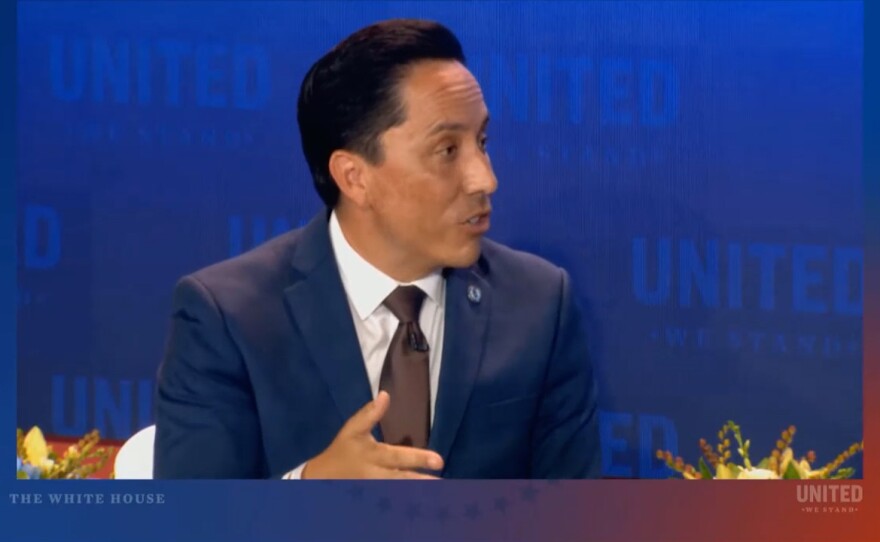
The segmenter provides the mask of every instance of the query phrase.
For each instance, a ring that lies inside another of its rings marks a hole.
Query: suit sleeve
[[[253,394],[242,357],[229,333],[222,313],[208,289],[192,276],[181,279],[175,288],[171,326],[164,358],[159,371],[156,401],[156,438],[154,446],[154,478],[258,478],[266,476],[261,445],[261,438]]]
[[[561,269],[561,277],[559,309],[554,341],[547,369],[542,396],[538,409],[538,417],[533,436],[532,477],[544,479],[563,478],[599,478],[601,465],[598,424],[597,387],[584,336],[580,312],[574,301],[569,276]]]

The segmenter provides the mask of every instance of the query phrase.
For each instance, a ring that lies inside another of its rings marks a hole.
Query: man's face
[[[410,270],[426,271],[443,267],[467,267],[476,261],[480,253],[480,239],[489,227],[490,195],[496,190],[497,182],[485,147],[488,112],[478,83],[464,66],[455,61],[424,61],[411,66],[399,86],[399,95],[404,108],[405,122],[384,132],[380,139],[384,158],[379,166],[368,166],[367,201],[373,212],[374,222],[390,260]]]

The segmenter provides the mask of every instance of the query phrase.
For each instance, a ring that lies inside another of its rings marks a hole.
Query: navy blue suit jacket
[[[277,478],[326,449],[349,416],[373,399],[351,314],[331,246],[326,213],[322,212],[303,228],[284,234],[242,255],[183,277],[175,288],[171,329],[158,381],[154,473],[157,478]],[[600,466],[596,389],[582,328],[567,273],[541,259],[483,239],[481,258],[469,269],[447,269],[445,330],[441,371],[429,446],[445,459],[444,478],[581,478],[598,476]],[[468,299],[469,285],[480,289],[479,303]]]

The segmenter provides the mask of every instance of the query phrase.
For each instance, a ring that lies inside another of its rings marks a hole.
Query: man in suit
[[[467,69],[459,41],[443,25],[421,20],[391,20],[367,27],[350,36],[314,64],[303,81],[298,102],[298,116],[303,148],[317,190],[327,207],[306,226],[280,236],[244,254],[182,278],[174,293],[172,326],[158,384],[154,476],[161,478],[582,478],[598,476],[599,450],[596,388],[567,272],[533,255],[518,252],[483,238],[490,222],[490,197],[498,186],[486,151],[488,114],[479,85]]]

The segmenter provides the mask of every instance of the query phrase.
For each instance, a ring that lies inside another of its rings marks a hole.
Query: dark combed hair
[[[334,150],[343,149],[357,153],[373,164],[380,164],[384,156],[379,140],[384,131],[405,121],[405,113],[398,91],[399,84],[409,66],[421,60],[452,60],[466,63],[462,48],[455,34],[437,22],[413,19],[393,19],[366,27],[349,36],[316,62],[307,73],[302,83],[297,106],[297,115],[303,151],[311,172],[316,190],[327,207],[335,207],[339,197],[339,189],[329,173],[329,159]]]

